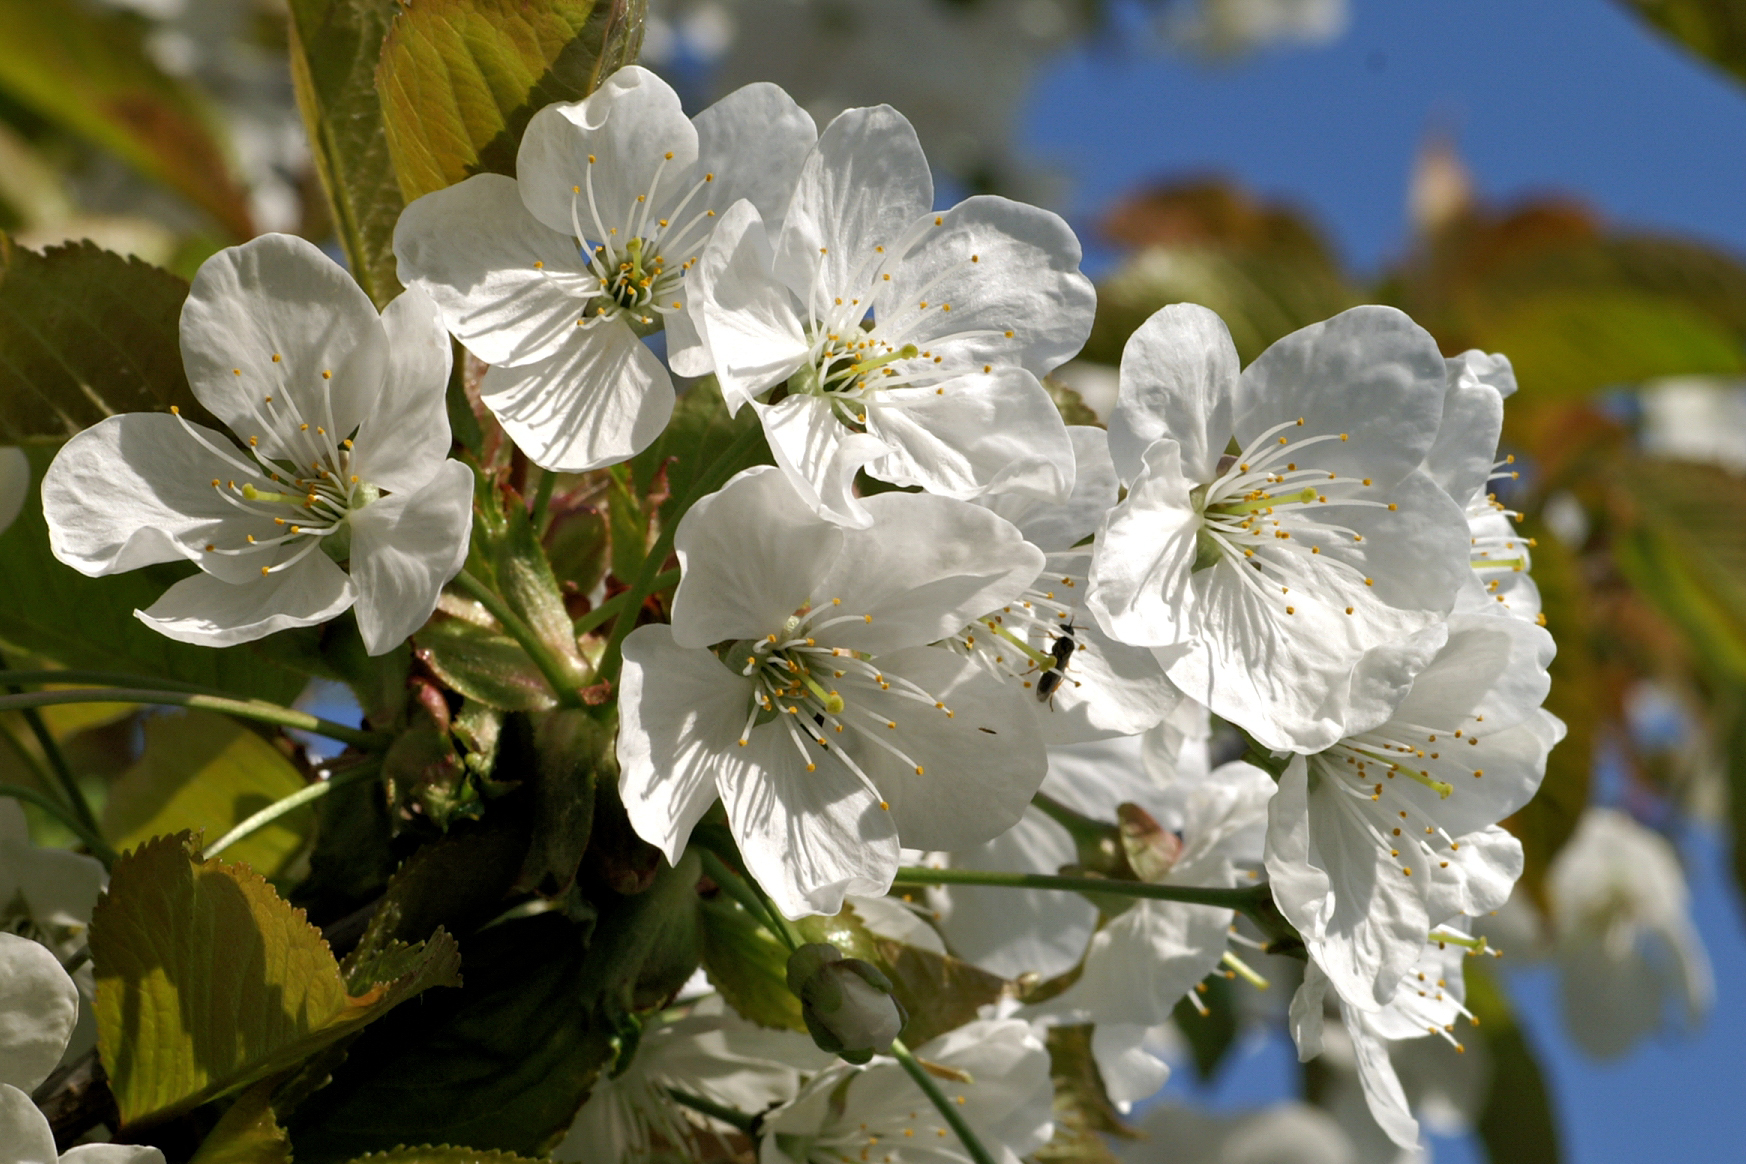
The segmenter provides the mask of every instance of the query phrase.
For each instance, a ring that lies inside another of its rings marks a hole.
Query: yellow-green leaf
[[[288,1134],[278,1125],[270,1104],[277,1080],[267,1079],[249,1088],[241,1094],[208,1134],[189,1164],[293,1164]]]
[[[103,833],[119,852],[131,849],[153,838],[191,829],[213,840],[267,805],[302,790],[306,782],[296,768],[264,738],[221,714],[196,711],[185,714],[154,717],[145,723],[146,746],[138,762],[112,786],[102,818]],[[228,856],[268,876],[278,875],[303,847],[313,824],[313,809],[301,807],[231,846]]]
[[[289,0],[290,59],[297,98],[336,229],[355,278],[380,308],[400,292],[392,249],[393,228],[403,205],[389,154],[375,82],[376,68],[388,26],[398,6],[384,0]]]
[[[533,113],[553,102],[577,100],[591,93],[605,74],[633,61],[640,46],[645,0],[557,0],[535,5],[516,0],[422,0],[399,10],[383,47],[377,78],[388,142],[403,197],[408,201],[481,172],[512,174],[521,134]]]
[[[459,960],[454,941],[443,933],[392,960],[396,976],[351,994],[322,935],[249,868],[196,859],[189,833],[150,841],[117,862],[91,922],[90,947],[95,968],[99,1051],[124,1127],[155,1123],[279,1073],[431,986],[457,984]]]
[[[215,132],[215,122],[192,89],[161,71],[145,50],[140,23],[120,14],[66,0],[0,0],[0,90],[30,110],[122,158],[148,177],[165,184],[208,213],[233,239],[244,240],[255,233],[243,190],[231,174],[225,148]]]
[[[1734,0],[1623,0],[1623,4],[1665,35],[1681,44],[1691,52],[1710,61],[1731,73],[1736,81],[1746,81],[1746,10]]]

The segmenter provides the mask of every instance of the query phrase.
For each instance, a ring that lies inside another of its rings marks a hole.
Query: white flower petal
[[[910,122],[889,106],[846,109],[825,128],[816,147],[804,162],[776,244],[775,272],[796,294],[807,295],[812,287],[827,295],[850,294],[864,263],[881,245],[891,254],[910,229],[934,204],[931,171]]]
[[[1223,319],[1207,308],[1187,303],[1171,305],[1154,314],[1132,334],[1123,350],[1117,405],[1109,418],[1109,446],[1118,474],[1127,482],[1140,474],[1142,457],[1153,442],[1166,437],[1179,445],[1183,471],[1199,482],[1210,481],[1232,431],[1232,403],[1241,367],[1238,354]]]
[[[1093,938],[1085,958],[1083,974],[1073,986],[1042,1008],[1049,1013],[1080,1017],[1093,1022],[1130,1023],[1151,1026],[1167,1021],[1176,1005],[1193,986],[1218,966],[1226,947],[1232,910],[1170,902],[1141,900],[1102,928]]]
[[[52,952],[35,941],[8,933],[0,933],[0,1082],[29,1092],[42,1083],[59,1063],[77,1021],[79,1003],[77,989]]]
[[[432,298],[414,286],[395,298],[382,313],[382,321],[390,343],[389,363],[380,398],[359,429],[352,455],[352,470],[365,481],[389,493],[414,490],[428,482],[444,463],[452,442],[445,400],[453,349]]]
[[[1351,1039],[1360,1083],[1372,1117],[1394,1143],[1404,1149],[1415,1150],[1419,1147],[1419,1125],[1412,1115],[1398,1077],[1389,1059],[1386,1043],[1364,1029],[1363,1021],[1347,1022],[1347,1031]]]
[[[1509,899],[1513,888],[1523,871],[1524,855],[1521,842],[1496,824],[1458,837],[1458,847],[1447,853],[1447,868],[1438,862],[1425,870],[1432,881],[1427,908],[1432,924],[1437,925],[1459,915],[1480,916],[1502,908]]]
[[[202,547],[211,544],[237,549],[251,533],[264,541],[280,534],[270,516],[257,516],[226,502],[211,481],[241,477],[249,464],[226,436],[199,426],[191,426],[222,454],[213,452],[186,432],[180,419],[160,413],[132,413],[109,417],[69,439],[43,476],[42,495],[51,548],[60,561],[92,577],[121,572],[160,562],[191,559],[211,573],[240,582],[257,574],[265,556],[206,554]],[[249,484],[265,478],[244,477]]]
[[[1323,443],[1315,448],[1314,465],[1344,475],[1373,478],[1384,490],[1419,465],[1432,446],[1439,428],[1446,383],[1444,360],[1433,338],[1398,309],[1380,306],[1360,306],[1285,336],[1262,353],[1240,376],[1232,406],[1237,441],[1245,447],[1265,429],[1303,416],[1302,436],[1348,433],[1348,440]]]
[[[978,497],[976,502],[1010,520],[1030,542],[1048,553],[1068,550],[1093,535],[1106,513],[1117,502],[1120,482],[1116,476],[1104,429],[1091,426],[1066,426],[1074,460],[1073,489],[1065,503],[1020,492],[991,492]]]
[[[743,198],[749,200],[767,223],[779,224],[794,190],[802,165],[817,141],[818,133],[813,118],[780,87],[768,82],[757,82],[733,91],[698,114],[694,121],[698,139],[697,169],[714,174],[711,192],[713,205],[729,205]]]
[[[1170,1078],[1170,1066],[1149,1051],[1146,1044],[1154,1028],[1133,1024],[1099,1023],[1092,1032],[1092,1052],[1109,1098],[1124,1113],[1135,1103],[1155,1095]]]
[[[1015,492],[1063,503],[1072,491],[1074,461],[1071,444],[1060,415],[1040,383],[1026,370],[1006,366],[989,374],[973,373],[933,386],[892,389],[876,393],[864,403],[868,432],[885,443],[891,451],[867,467],[872,475],[904,485],[920,485],[929,492],[967,500],[991,492]]]
[[[974,662],[937,647],[917,647],[880,656],[879,666],[888,676],[909,681],[945,705],[944,711],[902,694],[894,682],[891,690],[841,681],[846,701],[894,724],[886,741],[903,752],[905,759],[846,735],[840,740],[888,801],[899,839],[905,847],[926,850],[951,850],[982,843],[1006,831],[1020,819],[1047,772],[1047,757],[1032,714],[1010,690]]]
[[[717,798],[717,775],[733,772],[736,785],[755,782],[749,750],[736,746],[752,701],[753,681],[736,675],[710,653],[676,646],[668,627],[646,625],[625,638],[619,706],[621,721],[617,750],[621,771],[619,789],[631,822],[640,837],[662,849],[670,862],[678,862],[695,825]]]
[[[1513,391],[1514,379],[1507,359],[1473,350],[1446,361],[1447,386],[1442,420],[1436,440],[1425,460],[1424,470],[1462,506],[1485,490],[1492,470],[1503,422],[1503,396],[1491,379],[1499,361]]]
[[[0,1084],[0,1164],[56,1164],[58,1157],[51,1128],[47,1119],[24,1092],[10,1085]]]
[[[1088,605],[1105,631],[1120,641],[1140,646],[1177,645],[1191,634],[1182,618],[1184,596],[1196,556],[1197,519],[1190,498],[1190,483],[1183,474],[1180,447],[1166,437],[1146,448],[1141,468],[1126,499],[1108,512],[1097,535],[1097,548],[1089,574]]]
[[[719,491],[700,499],[682,519],[674,539],[683,573],[672,608],[672,635],[681,646],[695,649],[730,639],[759,638],[774,631],[812,598],[818,580],[826,576],[841,550],[843,531],[812,513],[779,468],[760,466],[741,472]]]
[[[579,472],[625,461],[652,443],[666,425],[676,399],[666,368],[628,326],[613,320],[582,330],[551,359],[523,367],[491,366],[481,386],[481,397],[519,448],[539,466],[555,472]]]
[[[774,722],[752,729],[744,765],[718,770],[717,781],[734,837],[749,869],[786,917],[796,918],[813,914],[836,915],[848,895],[877,896],[888,891],[899,864],[899,846],[892,814],[831,754],[822,754],[815,771],[806,771],[807,761],[788,736],[781,716]]]
[[[74,1146],[60,1156],[60,1164],[163,1164],[165,1158],[158,1148],[148,1146],[119,1144],[88,1144]]]
[[[698,154],[698,135],[671,86],[650,71],[634,65],[615,70],[583,101],[546,106],[531,118],[518,151],[516,170],[520,195],[532,215],[552,230],[569,235],[578,219],[585,239],[604,243],[602,228],[625,230],[639,209],[639,197],[649,197],[654,205],[642,204],[650,214],[687,191]]]
[[[879,289],[879,325],[943,356],[945,368],[965,373],[986,365],[1015,365],[1040,378],[1078,353],[1089,334],[1097,298],[1089,280],[1080,272],[1081,248],[1067,222],[1050,211],[997,196],[975,196],[934,217],[940,221],[923,232],[920,243],[892,266],[890,287]]]
[[[843,614],[863,616],[866,621],[833,628],[832,643],[876,653],[938,641],[962,629],[976,618],[1013,600],[1036,578],[1044,563],[1043,554],[1023,540],[1015,527],[984,508],[927,494],[886,493],[867,499],[864,504],[874,523],[869,528],[845,530],[837,554],[811,594],[814,607],[840,600]]]
[[[349,569],[356,592],[356,618],[369,655],[378,655],[394,648],[422,626],[432,613],[443,586],[459,572],[469,550],[474,486],[473,472],[460,461],[444,460],[433,477],[415,492],[393,494],[354,512],[350,518],[353,534]]]
[[[285,442],[298,423],[324,427],[338,439],[351,435],[376,406],[388,360],[388,343],[377,310],[352,277],[311,243],[289,235],[267,234],[213,255],[198,270],[181,314],[180,344],[189,383],[200,402],[242,438],[257,436],[264,453],[301,462],[309,458],[301,442],[289,447]]]
[[[829,521],[849,527],[865,527],[873,520],[852,489],[857,471],[887,451],[887,445],[869,434],[849,432],[834,416],[830,403],[818,396],[792,395],[772,406],[753,401],[774,458],[807,506]]]
[[[171,639],[203,646],[227,646],[259,639],[277,631],[293,627],[315,625],[337,616],[354,603],[355,591],[346,573],[317,549],[293,567],[245,582],[229,583],[202,573],[176,583],[148,609],[135,612],[137,618]]]
[[[561,233],[544,225],[525,208],[515,179],[496,174],[480,174],[415,200],[402,213],[395,227],[394,246],[400,280],[427,293],[437,304],[447,328],[481,359],[492,365],[521,365],[549,358],[568,340],[600,285],[566,228]]]
[[[940,924],[956,955],[1008,979],[1032,972],[1044,980],[1065,972],[1078,963],[1096,924],[1097,909],[1079,895],[1054,891],[960,885],[948,888],[950,907]],[[1067,832],[1035,808],[1027,808],[1020,821],[1005,833],[981,845],[952,852],[951,868],[1053,874],[1077,860],[1076,850]]]
[[[806,360],[809,347],[788,289],[775,279],[771,269],[772,257],[765,227],[751,202],[737,202],[724,213],[698,263],[686,276],[687,316],[696,326],[709,355],[730,413],[794,372]],[[687,367],[674,369],[689,374],[696,355],[687,352]]]
[[[1311,961],[1306,965],[1303,981],[1289,1004],[1288,1026],[1297,1049],[1299,1062],[1307,1062],[1323,1053],[1324,1045],[1324,1009],[1328,979],[1315,962]]]

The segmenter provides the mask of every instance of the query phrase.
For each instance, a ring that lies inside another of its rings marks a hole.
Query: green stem
[[[463,570],[450,583],[481,604],[522,647],[550,685],[561,706],[576,708],[582,705],[577,691],[579,684],[571,669],[510,606],[504,598],[478,578]]]
[[[655,589],[655,580],[662,573],[661,567],[671,552],[677,528],[684,515],[702,496],[718,487],[743,455],[763,437],[761,425],[752,425],[697,478],[673,513],[672,520],[665,522],[634,583],[626,593],[631,596],[626,601],[627,617],[617,620],[596,672],[598,681],[616,683],[622,663],[621,644],[634,626],[634,613]]]
[[[91,834],[100,834],[99,825],[58,744],[38,711],[33,707],[22,708],[24,717],[39,745],[54,777],[72,810]],[[0,672],[9,672],[10,668],[4,657],[0,655]],[[6,688],[15,695],[23,692],[9,680]]]
[[[307,731],[369,750],[383,750],[393,739],[385,733],[353,728],[275,704],[183,692],[121,688],[89,689],[42,691],[0,697],[0,712],[66,704],[113,702],[182,707],[213,711],[253,720]]]
[[[674,1102],[734,1127],[749,1137],[756,1139],[761,1122],[759,1117],[676,1088],[668,1088],[668,1093]]]
[[[5,674],[5,682],[10,685],[29,686],[56,685],[89,685],[177,691],[195,694],[207,694],[224,697],[226,693],[216,689],[157,676],[145,676],[113,671],[67,669],[63,670],[28,670],[10,671]]]
[[[530,517],[530,525],[536,537],[543,537],[546,531],[548,511],[557,478],[557,473],[542,468]]]
[[[33,789],[7,784],[0,784],[0,796],[34,804],[59,820],[78,836],[96,858],[108,869],[116,859],[118,855],[99,833],[89,830],[71,814],[69,809],[57,799]]]
[[[380,759],[370,758],[326,780],[316,782],[263,808],[235,826],[212,844],[204,847],[203,857],[210,858],[269,824],[280,817],[337,789],[379,775],[381,767]]]
[[[775,936],[792,952],[801,944],[785,920],[752,884],[728,867],[720,857],[708,848],[698,846],[704,871],[718,886]]]
[[[967,1152],[975,1164],[993,1164],[993,1158],[964,1119],[957,1107],[947,1098],[934,1079],[901,1040],[893,1040],[890,1051],[956,1134]]]
[[[622,611],[630,594],[628,590],[604,601],[597,607],[575,620],[574,631],[578,637],[585,635]],[[651,586],[651,593],[657,593],[678,583],[682,572],[674,568],[656,576]]]
[[[1045,889],[1159,900],[1227,908],[1245,912],[1255,907],[1258,898],[1267,896],[1266,887],[1222,888],[1159,884],[1098,878],[948,868],[902,867],[897,872],[896,882],[927,885],[947,885],[958,884],[1033,889]]]

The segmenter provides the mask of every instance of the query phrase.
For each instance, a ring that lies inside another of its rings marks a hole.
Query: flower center
[[[1314,435],[1293,441],[1286,431],[1305,425],[1302,417],[1276,425],[1256,437],[1241,453],[1221,459],[1216,479],[1193,490],[1190,498],[1201,518],[1194,572],[1228,561],[1239,568],[1235,574],[1270,604],[1282,605],[1287,616],[1296,613],[1291,584],[1306,585],[1313,598],[1316,571],[1330,571],[1371,586],[1363,572],[1337,555],[1323,555],[1323,545],[1341,549],[1364,542],[1363,534],[1325,518],[1323,507],[1356,506],[1396,509],[1394,504],[1353,495],[1356,491],[1372,485],[1372,478],[1342,474],[1310,464],[1303,452],[1317,444],[1348,441],[1348,433]]]
[[[656,167],[647,190],[637,196],[624,222],[612,226],[602,219],[592,181],[595,155],[589,155],[583,184],[571,186],[571,226],[576,243],[599,284],[577,326],[587,328],[604,321],[623,321],[643,335],[663,327],[663,317],[684,307],[678,295],[685,271],[696,262],[696,253],[707,238],[717,211],[705,205],[694,207],[698,195],[714,182],[714,173],[706,173],[682,193],[669,181],[665,194],[661,186],[674,153],[666,152]],[[689,255],[676,263],[669,256]],[[663,214],[656,208],[671,205]]]
[[[851,753],[835,738],[849,735],[884,750],[922,776],[926,770],[902,747],[898,721],[867,705],[866,695],[877,690],[951,717],[955,715],[943,702],[906,678],[884,672],[869,653],[820,641],[834,627],[852,623],[871,623],[873,615],[842,613],[840,598],[827,606],[803,608],[788,618],[781,629],[757,640],[722,643],[716,650],[723,663],[754,682],[747,718],[737,743],[747,747],[753,729],[774,724],[789,737],[809,771],[815,771],[820,755],[833,753],[875,796],[881,794]],[[889,807],[880,795],[881,807]]]
[[[1035,690],[1038,700],[1047,700],[1065,684],[1078,687],[1079,681],[1066,674],[1074,653],[1083,646],[1074,635],[1072,623],[1073,608],[1071,591],[1083,585],[1085,579],[1068,574],[1046,573],[1011,603],[986,615],[943,642],[948,649],[976,658],[1003,678],[1019,683],[1025,690]]]
[[[1455,794],[1462,779],[1483,779],[1484,769],[1472,767],[1468,748],[1478,746],[1478,737],[1472,733],[1473,723],[1450,731],[1393,721],[1373,731],[1343,739],[1332,747],[1309,758],[1312,775],[1331,784],[1340,794],[1337,801],[1409,877],[1414,867],[1434,861],[1440,869],[1449,863],[1444,849],[1459,850],[1460,844],[1423,808],[1421,796],[1406,795],[1400,781],[1417,784],[1435,793],[1441,802]]]
[[[352,471],[354,441],[333,431],[329,370],[321,372],[321,423],[304,418],[293,393],[266,394],[250,406],[254,421],[279,438],[281,457],[269,457],[261,448],[258,433],[245,439],[252,464],[233,447],[220,447],[182,417],[178,407],[170,408],[191,437],[242,475],[211,478],[210,485],[227,504],[247,515],[271,520],[281,531],[275,536],[259,537],[250,532],[236,545],[204,544],[205,554],[234,557],[265,555],[276,559],[260,566],[262,576],[285,570],[319,547],[341,563],[349,557],[351,514],[376,500],[382,492]],[[292,547],[289,556],[280,556],[282,547]]]

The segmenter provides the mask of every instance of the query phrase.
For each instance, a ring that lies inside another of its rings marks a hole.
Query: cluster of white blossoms
[[[54,553],[88,575],[183,559],[199,568],[138,616],[170,637],[220,646],[330,619],[351,607],[372,654],[418,631],[467,555],[475,474],[449,455],[450,334],[488,364],[480,396],[521,452],[548,471],[578,472],[622,462],[653,443],[673,412],[676,378],[715,377],[730,413],[754,410],[775,463],[744,470],[682,514],[672,540],[682,572],[669,617],[624,636],[617,699],[619,790],[635,830],[675,863],[718,800],[747,870],[792,920],[889,893],[908,850],[959,870],[1053,873],[1086,863],[1081,831],[1101,820],[1122,845],[1121,878],[1159,888],[1161,899],[1110,899],[989,883],[939,894],[941,948],[1045,989],[1022,1011],[951,1031],[923,1057],[968,1082],[953,1102],[1003,1160],[1030,1152],[1049,1136],[1048,1061],[1037,1032],[1052,1023],[1098,1023],[1095,1050],[1116,1101],[1140,1099],[1163,1080],[1153,1035],[1210,972],[1256,978],[1229,894],[1263,883],[1310,958],[1291,1019],[1302,1055],[1319,1053],[1325,1009],[1341,1015],[1373,1115],[1396,1143],[1415,1146],[1418,1132],[1386,1047],[1423,1036],[1457,1040],[1467,919],[1501,907],[1522,870],[1522,847],[1498,824],[1533,796],[1563,725],[1541,708],[1553,649],[1527,576],[1528,546],[1491,490],[1510,369],[1500,356],[1443,357],[1431,336],[1396,309],[1362,306],[1280,339],[1245,370],[1219,317],[1191,304],[1162,309],[1128,341],[1109,430],[1065,425],[1043,382],[1089,335],[1096,300],[1071,229],[1053,213],[992,196],[936,211],[930,171],[909,122],[889,107],[848,109],[821,130],[776,86],[751,85],[690,119],[667,84],[633,66],[581,102],[543,109],[526,130],[514,179],[484,173],[409,205],[394,236],[404,293],[379,314],[344,272],[306,242],[273,235],[219,253],[200,269],[182,317],[181,342],[193,394],[230,435],[177,415],[114,416],[69,441],[42,483]],[[727,1017],[703,1010],[647,1037],[639,1067],[602,1090],[583,1121],[630,1154],[692,1134],[669,1094],[762,1110],[765,1162],[962,1158],[895,1059],[817,1068],[752,1045]],[[1212,768],[1203,754],[1209,714],[1243,734],[1247,757]]]

